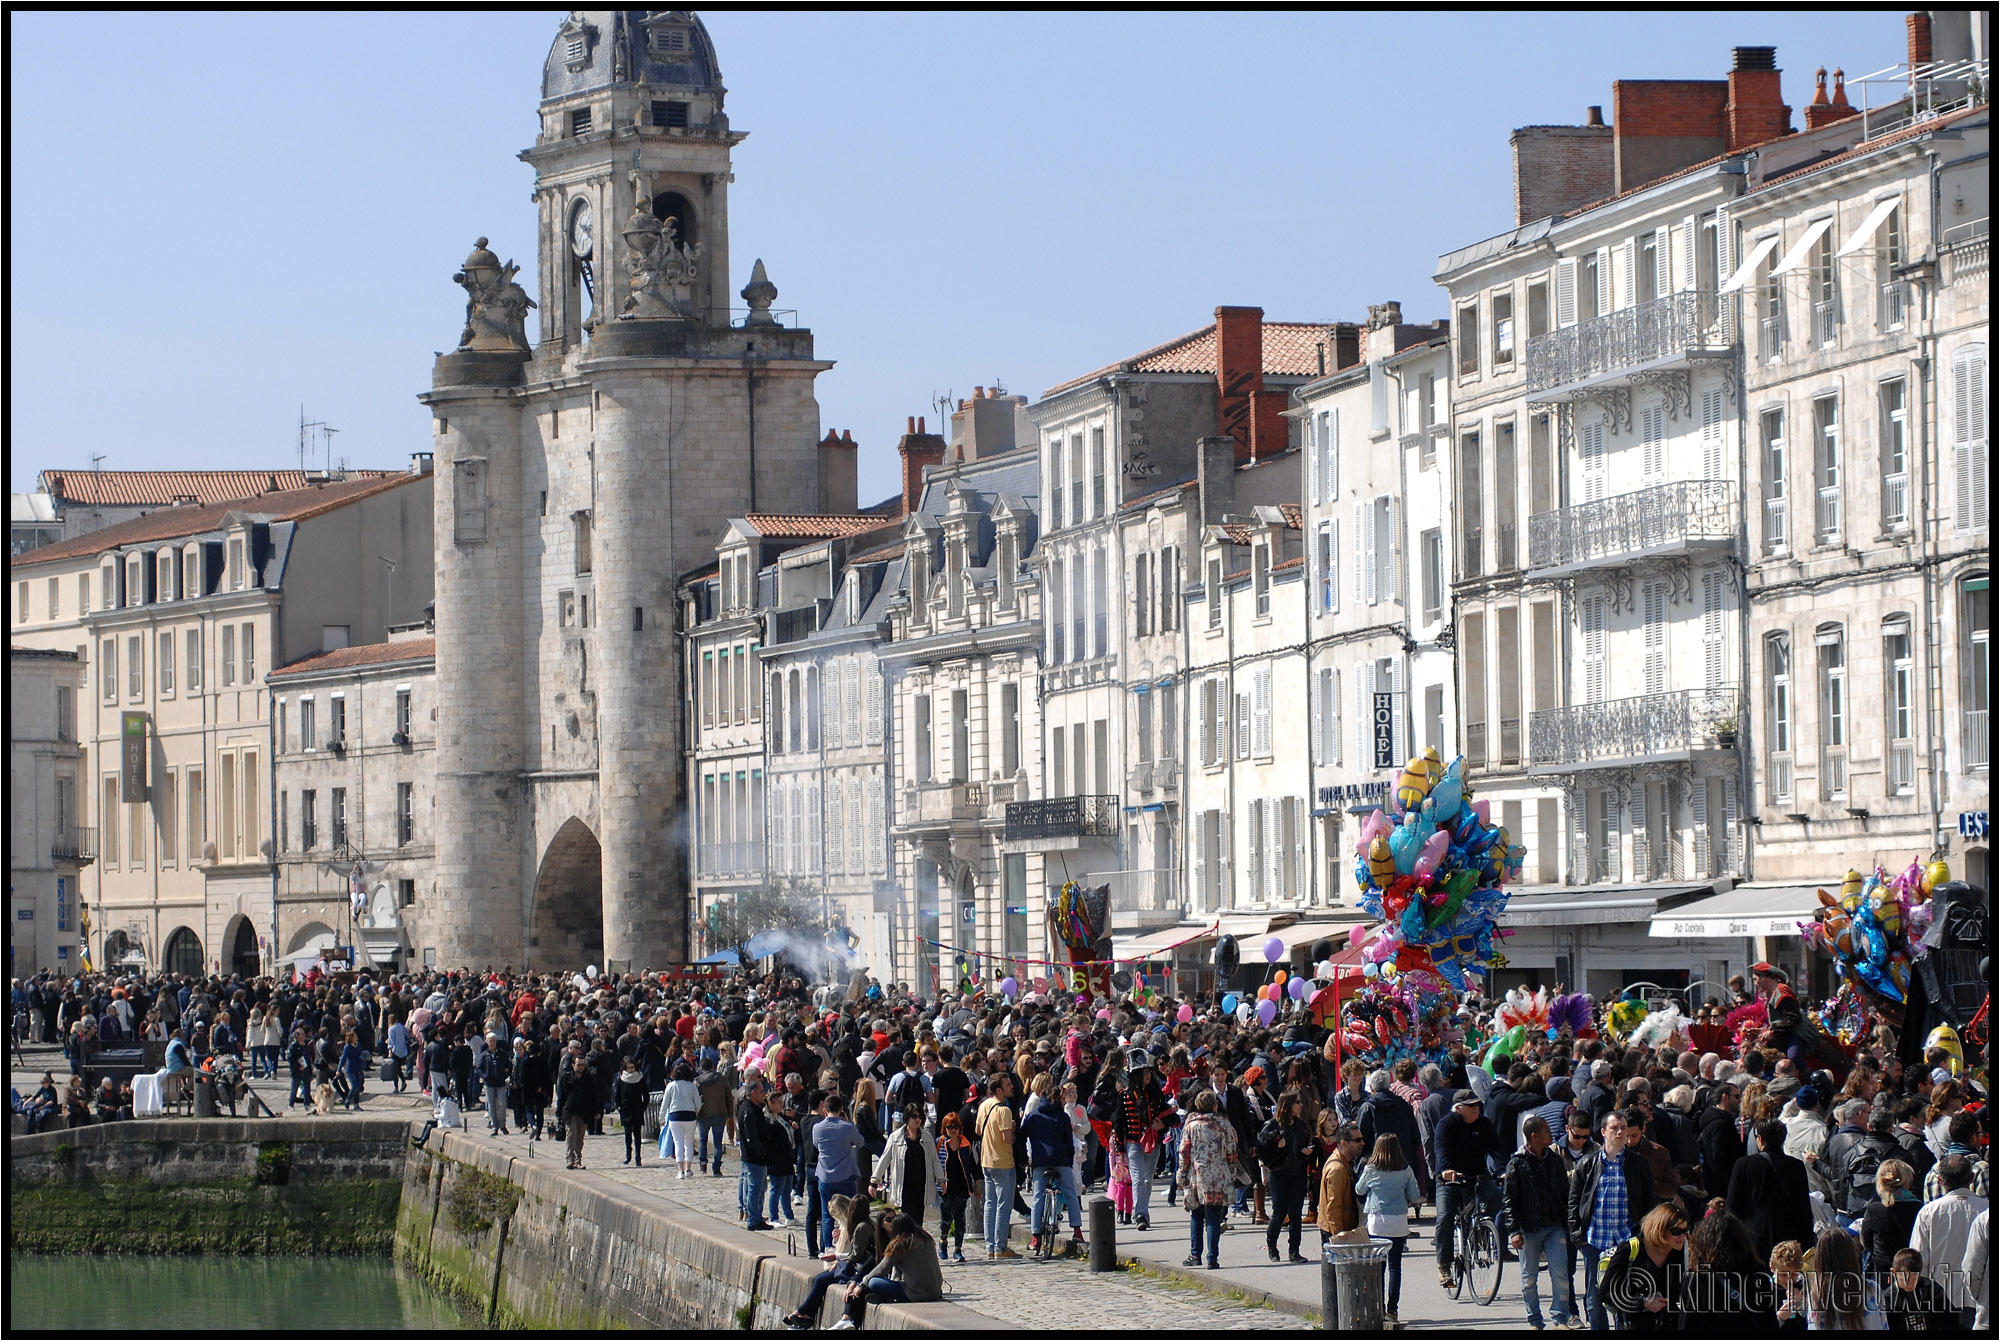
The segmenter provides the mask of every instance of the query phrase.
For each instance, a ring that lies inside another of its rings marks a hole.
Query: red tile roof
[[[253,498],[261,494],[307,487],[307,478],[301,470],[94,471],[74,470],[46,470],[40,476],[42,490],[75,505],[166,507],[180,497],[192,497],[201,505]],[[377,478],[404,473],[400,471],[347,471],[348,479]]]
[[[50,546],[30,551],[11,560],[16,568],[93,555],[126,546],[184,537],[218,529],[230,514],[240,512],[275,521],[298,521],[431,476],[402,473],[348,480],[198,506],[163,507],[159,510]]]
[[[1137,495],[1126,499],[1120,505],[1121,511],[1129,509],[1135,510],[1158,500],[1181,493],[1193,491],[1198,488],[1198,480],[1190,479],[1166,486],[1149,493]]]
[[[433,660],[435,656],[435,637],[425,636],[348,647],[313,654],[267,674],[267,682],[290,676],[369,666]]]
[[[762,536],[774,539],[825,539],[849,536],[884,526],[890,519],[880,515],[753,514],[744,517]]]
[[[1274,565],[1272,569],[1273,573],[1304,566],[1305,556],[1298,556]]]
[[[1765,179],[1759,189],[1794,179],[1851,161],[1858,157],[1936,130],[1957,120],[1991,111],[1986,105],[1958,110],[1948,114],[1916,122],[1900,130],[1872,138],[1845,151]]]
[[[1293,529],[1302,529],[1304,514],[1302,504],[1285,503],[1278,506],[1288,528]]]
[[[1114,372],[1213,374],[1217,371],[1216,326],[1211,324],[1135,356],[1049,388],[1043,396],[1050,396]],[[1318,344],[1331,344],[1332,323],[1263,322],[1262,328],[1264,373],[1273,376],[1316,376],[1320,371]]]

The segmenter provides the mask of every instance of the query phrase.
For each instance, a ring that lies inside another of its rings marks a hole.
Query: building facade
[[[1877,122],[1870,137],[1826,161],[1768,177],[1733,208],[1745,275],[1744,415],[1748,441],[1750,759],[1756,884],[1803,890],[1837,881],[1848,867],[1900,869],[1916,858],[1951,856],[1955,872],[1986,886],[1991,872],[1983,831],[1990,790],[1990,534],[1988,448],[1990,109],[1974,107],[1904,122]]]
[[[433,639],[421,624],[377,642],[329,650],[297,660],[266,677],[274,758],[275,959],[280,966],[338,945],[356,947],[356,962],[395,971],[436,964],[435,805],[436,693]]]
[[[75,652],[17,647],[10,649],[8,695],[9,779],[9,977],[24,977],[47,969],[65,977],[81,970],[85,913],[79,874],[95,859],[95,832],[80,823],[80,785],[89,780],[77,729],[83,664]]]
[[[407,475],[333,482],[263,495],[248,503],[167,508],[16,557],[12,634],[16,646],[70,651],[78,657],[84,689],[78,701],[78,818],[97,831],[99,857],[85,875],[99,962],[141,961],[175,971],[257,970],[270,962],[274,924],[272,737],[265,678],[272,666],[327,649],[383,639],[389,626],[420,621],[430,601],[431,477],[422,458]]]

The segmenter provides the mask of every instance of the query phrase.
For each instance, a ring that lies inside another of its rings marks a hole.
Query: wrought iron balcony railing
[[[1117,836],[1121,809],[1116,795],[1078,795],[1072,796],[1013,802],[1006,807],[1005,841]]]
[[[1465,744],[1464,751],[1468,765],[1475,767],[1484,767],[1487,762],[1487,725],[1483,722],[1467,722],[1465,726]]]
[[[1529,520],[1529,569],[1569,568],[1626,559],[1635,555],[1697,541],[1728,541],[1736,530],[1731,485],[1727,480],[1674,482],[1531,516]]]
[[[1725,353],[1734,341],[1735,295],[1689,289],[1529,339],[1526,362],[1529,393],[1552,392],[1628,370],[1636,370],[1694,352]]]
[[[1793,782],[1792,759],[1788,752],[1770,752],[1767,761],[1767,775],[1770,797],[1775,801],[1790,801],[1793,797]]]
[[[1966,737],[1965,766],[1969,769],[1983,769],[1988,767],[1990,756],[1990,744],[1988,736],[1989,710],[1981,708],[1967,710],[1964,714]]]
[[[1735,686],[1712,689],[1691,689],[1532,712],[1529,721],[1530,763],[1543,768],[1581,767],[1693,750],[1734,747],[1741,698]]]
[[[1839,305],[1837,300],[1825,300],[1813,304],[1813,317],[1815,340],[1820,347],[1832,346],[1836,341],[1839,322]]]

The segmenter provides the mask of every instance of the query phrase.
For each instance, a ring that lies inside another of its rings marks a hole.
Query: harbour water
[[[194,1256],[59,1256],[11,1254],[7,1308],[8,1330],[156,1332],[303,1331],[353,1330],[366,1332],[468,1330],[482,1325],[459,1312],[452,1303],[388,1257],[344,1258],[285,1258]]]

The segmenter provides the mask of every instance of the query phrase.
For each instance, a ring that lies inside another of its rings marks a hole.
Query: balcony
[[[1781,314],[1763,317],[1759,323],[1759,355],[1766,362],[1775,361],[1782,357],[1785,340],[1785,323]]]
[[[1878,321],[1880,328],[1884,331],[1900,330],[1906,325],[1908,301],[1908,287],[1901,281],[1893,281],[1880,286]]]
[[[1784,552],[1787,544],[1787,500],[1782,497],[1772,497],[1765,500],[1763,540],[1764,548],[1767,553]]]
[[[1883,519],[1885,528],[1892,531],[1905,529],[1909,523],[1908,500],[1908,477],[1905,471],[1883,476]]]
[[[1466,722],[1464,752],[1468,765],[1474,767],[1484,767],[1487,762],[1487,728],[1485,722]]]
[[[983,782],[943,782],[919,784],[905,791],[899,822],[905,828],[933,828],[946,826],[958,821],[976,821],[985,817],[989,785]]]
[[[1676,293],[1529,339],[1527,350],[1528,400],[1538,402],[1568,399],[1575,392],[1699,357],[1728,355],[1734,340],[1735,296],[1692,290]]]
[[[1822,544],[1837,544],[1841,531],[1841,493],[1838,485],[1821,486],[1817,492],[1815,520],[1817,541]]]
[[[1965,769],[1984,769],[1989,766],[1990,746],[1988,735],[1989,714],[1987,709],[1968,709],[1964,714],[1966,732]]]
[[[1892,798],[1913,795],[1915,787],[1915,758],[1913,742],[1907,740],[1890,741],[1888,756],[1888,767],[1887,792]]]
[[[1185,900],[1175,871],[1169,868],[1083,873],[1078,879],[1085,885],[1108,884],[1110,888],[1110,908],[1115,928],[1121,930],[1172,924],[1179,921],[1185,912]]]
[[[1117,837],[1121,813],[1119,798],[1113,795],[1081,795],[1014,802],[1006,806],[1004,840],[1008,851],[1045,851],[1071,848],[1088,839]]]
[[[1500,762],[1502,766],[1512,767],[1521,764],[1521,720],[1517,717],[1503,717],[1500,722]]]
[[[57,863],[87,865],[95,861],[98,853],[96,828],[69,827],[58,829],[51,843],[51,859]]]
[[[1839,306],[1837,300],[1825,300],[1813,304],[1813,326],[1815,342],[1820,348],[1831,347],[1836,343],[1839,321]]]
[[[1728,546],[1736,531],[1731,484],[1725,480],[1674,482],[1531,516],[1529,523],[1529,568],[1542,575],[1624,564],[1643,557],[1680,552],[1704,546]]]
[[[1845,746],[1829,746],[1822,749],[1820,765],[1821,800],[1826,801],[1844,801],[1848,798],[1847,753]]]
[[[1690,689],[1533,712],[1529,720],[1529,743],[1532,772],[1557,773],[1629,764],[1643,759],[1656,762],[1690,757],[1693,751],[1734,748],[1740,706],[1738,689],[1727,686],[1716,689]]]
[[[1770,796],[1773,802],[1790,802],[1793,797],[1793,779],[1792,758],[1788,752],[1771,752],[1767,758],[1767,776]]]

